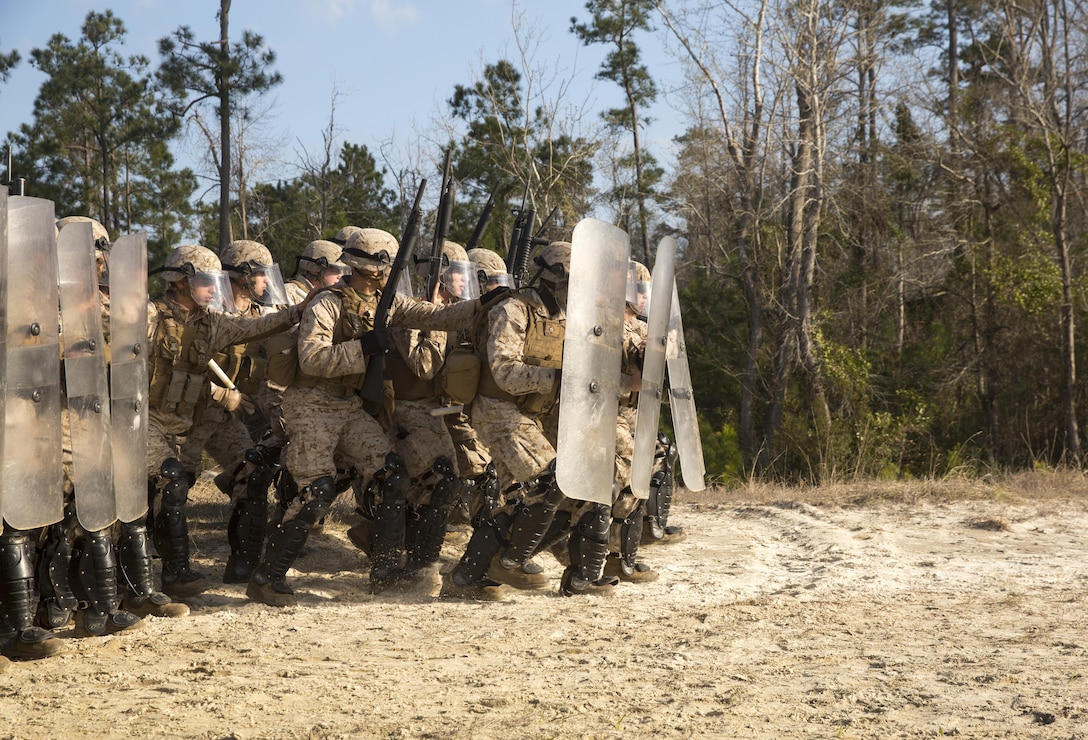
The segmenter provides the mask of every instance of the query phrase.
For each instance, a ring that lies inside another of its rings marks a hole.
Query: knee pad
[[[335,482],[331,476],[322,476],[311,483],[304,491],[309,493],[303,497],[307,499],[295,520],[299,520],[311,527],[327,514],[336,498]]]
[[[189,487],[187,475],[180,461],[174,458],[170,458],[162,463],[160,470],[160,476],[157,487],[162,497],[162,507],[167,508],[181,508],[187,501]]]

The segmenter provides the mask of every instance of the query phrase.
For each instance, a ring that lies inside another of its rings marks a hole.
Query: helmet
[[[339,260],[343,250],[343,246],[328,240],[314,240],[309,243],[299,257],[301,271],[315,273],[329,267],[336,266],[343,268],[348,267]]]
[[[356,269],[368,269],[372,270],[390,266],[399,249],[399,245],[396,238],[390,233],[380,229],[370,228],[364,228],[351,233],[348,237],[339,260]]]
[[[108,250],[111,243],[109,235],[107,231],[100,222],[92,218],[84,216],[68,216],[57,220],[56,225],[58,230],[71,223],[90,223],[95,244],[95,248],[101,250]]]
[[[540,278],[554,284],[565,283],[568,278],[571,261],[571,242],[553,241],[546,246],[534,260],[542,269]]]
[[[345,245],[348,239],[352,234],[362,230],[362,228],[357,226],[349,225],[348,226],[342,227],[331,240],[331,241],[342,246]]]
[[[252,299],[264,306],[288,305],[286,290],[279,265],[275,263],[269,250],[263,244],[248,240],[235,240],[221,250],[220,257],[223,268],[238,285],[244,284]]]
[[[271,266],[274,262],[271,253],[264,245],[256,241],[244,240],[235,240],[220,251],[220,259],[224,269],[231,272],[240,273],[246,272],[245,267]]]
[[[485,272],[488,276],[507,273],[507,267],[504,261],[498,254],[491,250],[482,248],[476,248],[467,251],[467,255],[470,261],[474,263],[476,269]]]
[[[164,278],[169,282],[176,282],[186,277],[200,273],[213,273],[222,272],[221,262],[214,252],[200,245],[191,244],[178,246],[167,257],[161,270],[164,274]]]
[[[642,263],[632,260],[629,265],[626,295],[626,303],[639,316],[648,316],[651,289],[651,276],[649,271]]]
[[[162,272],[166,281],[173,284],[187,278],[191,296],[201,307],[227,312],[234,312],[233,294],[227,273],[222,270],[219,258],[210,250],[200,245],[191,244],[177,247],[167,257],[163,266],[156,272]]]
[[[481,248],[475,248],[467,252],[469,259],[475,267],[481,293],[502,286],[515,288],[513,276],[508,273],[506,264],[498,254],[490,250]]]
[[[343,250],[343,246],[328,240],[314,240],[309,243],[297,259],[296,275],[300,271],[310,276],[315,283],[330,285],[338,281],[341,277],[350,273],[350,268],[340,260]]]

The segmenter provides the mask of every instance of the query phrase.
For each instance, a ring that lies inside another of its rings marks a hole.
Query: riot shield
[[[57,238],[57,248],[64,376],[72,474],[77,518],[86,531],[98,531],[112,524],[116,517],[112,481],[110,408],[107,378],[106,348],[103,335],[93,236],[90,223],[70,223],[62,229]]]
[[[642,499],[648,498],[658,434],[665,367],[665,353],[671,308],[671,301],[663,297],[672,295],[674,280],[676,241],[671,237],[664,237],[658,246],[652,277],[652,283],[642,375],[642,386],[639,394],[631,477],[631,489],[635,496]],[[661,300],[653,301],[653,295],[659,296]]]
[[[49,200],[11,195],[3,206],[7,221],[0,247],[0,372],[2,387],[4,424],[0,490],[0,515],[16,529],[31,529],[55,523],[63,517],[63,476],[61,464],[61,416],[57,265],[54,204]]]
[[[146,455],[148,441],[147,296],[147,257],[146,236],[142,233],[120,237],[110,248],[110,384],[112,429],[114,495],[118,519],[123,522],[135,521],[145,514],[147,507],[146,484],[147,480]]]
[[[690,491],[700,491],[705,489],[705,469],[698,421],[688,365],[678,293],[674,284],[672,290],[672,302],[666,351],[666,360],[668,372],[670,403],[674,434],[679,455],[684,484]]]
[[[582,219],[573,231],[563,354],[562,380],[560,394],[556,478],[560,490],[570,498],[610,505],[612,501],[616,428],[622,352],[624,308],[629,246],[628,234],[613,226],[593,219]]]

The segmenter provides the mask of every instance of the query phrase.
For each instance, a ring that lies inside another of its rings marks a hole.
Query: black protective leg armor
[[[565,594],[582,592],[590,585],[600,580],[608,548],[608,530],[611,519],[609,505],[597,504],[583,515],[571,531],[569,542],[569,551],[571,564],[564,575],[562,588]]]
[[[640,504],[626,519],[614,520],[619,526],[619,536],[620,556],[625,568],[632,569],[636,566],[636,557],[641,539],[643,526],[643,504]]]
[[[272,589],[283,594],[292,594],[293,590],[285,582],[287,572],[302,552],[311,529],[319,519],[327,514],[336,496],[333,476],[324,476],[315,480],[303,491],[303,497],[308,499],[295,518],[281,523],[270,534],[264,559],[254,572],[249,582],[261,585],[271,585]]]
[[[511,570],[521,567],[529,560],[548,531],[560,503],[564,497],[555,482],[554,462],[552,468],[535,481],[531,491],[536,494],[543,493],[545,497],[541,501],[525,506],[519,504],[516,508],[510,529],[509,539],[510,543],[504,552],[500,562],[503,567]]]
[[[664,537],[673,495],[675,463],[678,455],[677,447],[665,434],[659,433],[657,450],[655,454],[655,471],[651,479],[649,496],[645,504],[646,510],[645,524],[651,538],[656,540]]]
[[[202,576],[192,570],[190,563],[188,526],[185,508],[189,489],[184,469],[178,460],[172,458],[162,463],[160,485],[161,501],[159,511],[154,518],[154,541],[162,561],[162,579],[164,592],[180,595],[194,595],[203,591],[208,586]]]
[[[38,598],[34,574],[34,550],[29,532],[5,527],[0,537],[0,643],[7,642],[4,638],[34,627],[35,608]]]
[[[493,463],[489,463],[485,471],[473,479],[469,494],[470,523],[474,527],[480,526],[482,522],[489,520],[492,511],[498,508],[502,503],[499,480]]]
[[[78,607],[78,600],[72,589],[71,574],[74,554],[69,538],[71,527],[74,521],[74,512],[68,509],[64,521],[52,525],[47,528],[47,538],[39,557],[37,568],[37,580],[40,597],[37,615],[37,620],[40,626],[46,629],[57,629],[67,624],[72,614]]]
[[[53,636],[52,631],[34,625],[35,608],[38,598],[34,574],[34,548],[28,531],[11,529],[5,525],[0,537],[0,652],[9,657],[34,659],[47,657],[63,650],[63,644]]]
[[[458,502],[463,488],[461,481],[455,474],[452,461],[443,456],[436,460],[432,470],[438,477],[431,490],[430,503],[422,506],[410,512],[406,519],[405,530],[405,545],[407,557],[406,567],[413,572],[439,560],[442,545],[445,537],[447,521],[454,504]]]
[[[118,560],[120,568],[120,578],[127,589],[136,597],[147,597],[155,592],[152,565],[152,559],[146,525],[142,519],[128,523],[121,522],[121,532],[118,542]]]
[[[248,476],[244,479],[245,495],[235,501],[227,531],[231,553],[228,559],[224,575],[224,583],[246,583],[261,560],[268,517],[268,492],[274,473],[255,449],[247,452],[246,459],[251,469]]]
[[[459,586],[468,586],[476,584],[484,578],[488,571],[492,560],[505,543],[505,534],[508,530],[511,520],[509,514],[502,512],[477,524],[462,556],[451,577],[454,583]]]
[[[405,553],[406,497],[409,481],[402,459],[394,453],[388,453],[385,466],[375,474],[374,478],[380,486],[380,501],[374,508],[370,557],[371,563],[371,591],[377,593],[386,585],[409,575],[403,566]]]
[[[78,565],[78,578],[76,582],[81,600],[87,603],[87,610],[98,617],[105,617],[118,609],[120,602],[118,591],[118,575],[117,556],[108,529],[86,533]]]

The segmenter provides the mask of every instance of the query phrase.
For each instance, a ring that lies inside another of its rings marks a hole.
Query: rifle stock
[[[419,228],[421,202],[427,179],[421,179],[415,199],[401,238],[399,248],[375,311],[374,328],[383,330],[387,328],[389,311],[396,294],[395,286],[398,278],[408,260],[413,255]],[[375,354],[368,358],[362,387],[360,393],[367,411],[375,415],[380,409],[384,400],[384,354]]]

